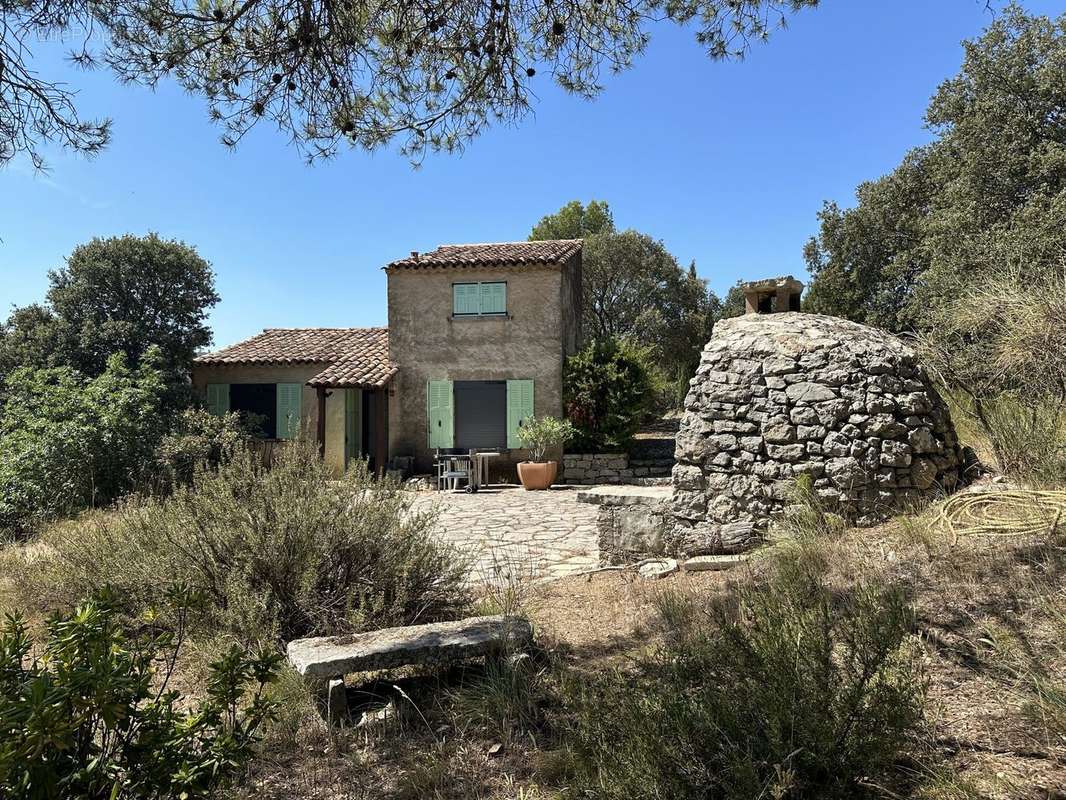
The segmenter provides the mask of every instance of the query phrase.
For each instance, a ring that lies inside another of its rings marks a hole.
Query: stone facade
[[[946,407],[914,353],[904,342],[885,332],[837,318],[798,313],[768,315],[748,315],[718,323],[692,380],[677,441],[673,481],[671,550],[687,554],[742,549],[753,527],[763,529],[772,516],[785,508],[796,476],[809,475],[820,498],[855,523],[870,524],[930,493],[953,490],[960,480],[964,458]]]
[[[485,380],[533,379],[534,383],[534,414],[562,416],[562,368],[565,357],[577,351],[580,337],[581,269],[580,253],[562,266],[487,266],[388,270],[389,356],[400,368],[390,388],[397,401],[390,408],[389,454],[414,456],[416,471],[431,471],[432,453],[428,445],[427,385],[430,380],[476,381]],[[507,281],[507,316],[463,318],[453,316],[453,282]],[[493,480],[514,476],[513,464],[526,458],[525,451],[516,451],[492,463]]]

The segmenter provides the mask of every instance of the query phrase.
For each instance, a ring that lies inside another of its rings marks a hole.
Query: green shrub
[[[932,326],[918,338],[925,359],[952,394],[954,417],[979,442],[986,443],[988,452],[1001,472],[1030,483],[1053,484],[1066,480],[1066,414],[1062,411],[1066,396],[1066,332],[1062,326],[1066,264],[1024,276],[1016,266],[1003,267],[969,287],[952,304],[938,313]]]
[[[619,670],[599,677],[573,678],[565,684],[573,715],[570,733],[574,778],[588,796],[602,798],[655,798],[854,797],[863,795],[866,780],[877,781],[890,772],[921,718],[922,691],[916,650],[908,640],[913,618],[902,589],[868,580],[843,590],[828,583],[826,558],[820,548],[795,544],[783,554],[769,557],[758,581],[741,581],[727,594],[709,599],[704,607],[676,594],[665,594],[659,605],[666,631],[666,643],[633,672]]]
[[[432,535],[433,515],[411,509],[411,496],[392,482],[375,480],[360,462],[341,480],[335,479],[311,442],[297,440],[282,449],[272,468],[264,468],[255,453],[242,451],[215,470],[199,469],[188,486],[179,486],[169,497],[128,504],[109,518],[92,520],[84,526],[65,526],[44,539],[49,555],[31,564],[19,578],[24,593],[53,608],[102,585],[113,585],[135,604],[150,602],[155,587],[178,579],[203,592],[207,600],[206,623],[246,640],[274,636],[284,640],[315,634],[329,634],[453,618],[468,606],[465,562]]]
[[[188,610],[188,593],[175,591],[177,628],[174,632],[149,623],[129,639],[118,625],[115,605],[106,594],[77,608],[72,615],[50,619],[43,653],[35,656],[24,624],[10,617],[0,634],[0,796],[15,798],[118,800],[125,798],[210,798],[235,777],[251,757],[261,724],[273,713],[273,704],[263,699],[263,688],[272,680],[280,659],[275,653],[253,656],[233,647],[211,665],[205,700],[194,710],[184,710],[182,696],[166,687],[182,643],[182,623]]]
[[[162,412],[166,387],[156,364],[157,353],[151,350],[140,368],[130,368],[120,354],[110,358],[103,374],[90,380],[68,367],[41,370],[17,369],[6,379],[4,404],[0,408],[0,528],[21,531],[39,522],[67,516],[95,505],[110,502],[147,479],[154,461],[154,451],[167,426]]]
[[[614,339],[603,339],[591,343],[580,353],[567,359],[564,371],[564,401],[568,418],[575,427],[574,448],[578,451],[598,451],[627,448],[643,420],[652,398],[652,383],[643,353],[630,344]]]
[[[202,409],[187,409],[179,416],[175,429],[164,436],[156,449],[156,458],[171,485],[190,482],[198,467],[216,468],[249,444],[252,432],[259,423],[243,419],[241,414],[235,412],[223,415],[212,414]]]

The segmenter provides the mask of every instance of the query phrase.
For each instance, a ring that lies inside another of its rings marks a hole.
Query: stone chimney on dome
[[[804,284],[790,275],[749,282],[740,285],[745,298],[745,314],[762,314],[800,311],[800,299]]]

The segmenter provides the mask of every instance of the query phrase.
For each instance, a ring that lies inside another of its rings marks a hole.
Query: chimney
[[[413,251],[410,251],[410,256],[413,260],[418,261],[419,259],[419,251],[415,250],[411,250]]]
[[[745,314],[768,313],[779,313],[800,310],[800,300],[804,284],[790,275],[744,283],[740,285],[745,298]]]

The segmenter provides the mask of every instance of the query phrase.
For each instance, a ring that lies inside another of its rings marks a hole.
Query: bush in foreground
[[[128,798],[211,798],[241,771],[253,754],[260,727],[273,713],[272,704],[263,697],[263,688],[273,679],[280,657],[271,653],[253,656],[233,647],[212,664],[203,702],[193,711],[183,709],[180,695],[166,686],[181,647],[189,597],[186,592],[172,592],[176,631],[149,624],[134,637],[126,636],[117,622],[116,607],[106,594],[79,607],[70,616],[57,616],[48,621],[45,650],[35,659],[25,625],[10,617],[0,634],[0,796],[15,798],[117,800]]]
[[[675,594],[664,594],[659,604],[667,632],[666,644],[634,673],[622,671],[571,681],[568,691],[573,708],[572,747],[577,780],[591,796],[602,798],[652,798],[855,797],[891,769],[921,718],[922,686],[915,649],[910,646],[911,613],[901,588],[869,581],[839,592],[828,584],[825,556],[814,546],[796,546],[771,561],[760,581],[740,581],[730,593],[701,605]]]
[[[330,634],[447,619],[460,615],[468,603],[463,559],[432,535],[433,516],[412,510],[410,495],[391,482],[375,480],[360,463],[336,481],[311,442],[297,441],[283,449],[272,468],[264,468],[255,454],[242,450],[216,470],[200,469],[187,486],[178,486],[170,497],[129,504],[109,518],[92,520],[82,526],[63,526],[44,539],[52,554],[27,568],[22,579],[24,591],[47,607],[66,604],[99,586],[112,585],[135,603],[149,603],[157,587],[178,580],[203,593],[207,602],[205,622],[247,640],[270,637],[286,640],[308,635]]]

